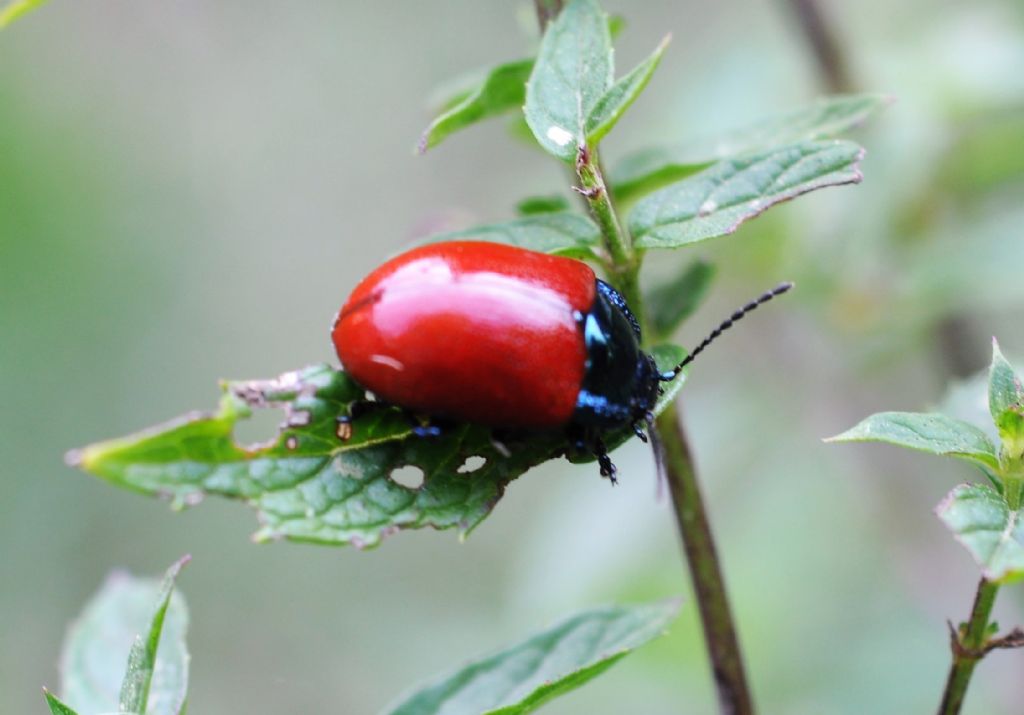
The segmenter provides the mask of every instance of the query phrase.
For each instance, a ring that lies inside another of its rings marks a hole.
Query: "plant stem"
[[[828,91],[835,93],[851,92],[853,85],[846,60],[836,36],[816,0],[788,0],[810,47],[816,59],[823,82]]]
[[[1021,508],[1022,490],[1024,490],[1024,480],[1018,476],[1011,477],[1004,475],[1003,481],[1005,498],[1010,512],[1016,512]]]
[[[755,711],[746,679],[743,661],[713,538],[684,428],[676,409],[668,408],[660,415],[657,422],[665,453],[665,463],[670,491],[701,617],[706,644],[718,693],[720,712],[730,715],[749,715]]]
[[[951,633],[951,646],[953,654],[953,662],[947,680],[942,702],[939,709],[939,715],[955,715],[959,713],[974,669],[978,662],[985,654],[984,649],[987,639],[989,619],[999,585],[982,578],[979,583],[970,619],[965,628]]]
[[[726,715],[751,715],[754,711],[722,575],[706,511],[700,491],[687,437],[675,409],[669,407],[658,419],[658,428],[665,453],[666,469],[678,525],[700,611],[708,656],[711,663],[721,714]],[[646,336],[644,303],[638,276],[644,253],[633,248],[631,237],[619,221],[611,194],[595,147],[580,147],[575,170],[581,184],[579,190],[600,228],[608,256],[605,263],[610,279],[623,295]],[[542,33],[550,20],[557,15],[563,4],[562,0],[535,0],[535,6]]]
[[[642,295],[639,288],[639,259],[633,248],[631,239],[620,223],[607,185],[604,179],[596,148],[580,147],[575,169],[582,185],[576,190],[585,198],[592,214],[599,225],[610,260],[606,264],[612,281],[624,296],[642,327],[644,323]]]
[[[563,0],[535,0],[535,7],[541,34],[544,32],[549,21],[558,15],[562,8],[563,4]]]

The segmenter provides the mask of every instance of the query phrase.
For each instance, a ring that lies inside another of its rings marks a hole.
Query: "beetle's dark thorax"
[[[657,369],[652,359],[640,349],[640,329],[636,319],[629,309],[622,295],[605,282],[598,280],[596,297],[589,313],[581,317],[587,354],[585,376],[577,400],[572,422],[577,425],[607,428],[626,426],[640,419],[652,408],[657,397],[659,381]]]

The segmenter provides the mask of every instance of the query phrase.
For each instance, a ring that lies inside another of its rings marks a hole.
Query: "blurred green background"
[[[0,704],[0,713],[44,712],[39,687],[59,685],[56,663],[64,629],[112,567],[155,575],[184,552],[195,556],[180,582],[191,608],[193,713],[373,713],[414,684],[580,609],[608,602],[689,594],[669,504],[657,498],[649,450],[634,443],[617,452],[622,484],[613,490],[589,467],[550,463],[513,484],[494,514],[463,544],[451,532],[403,532],[372,553],[289,544],[252,546],[253,514],[239,505],[212,500],[182,514],[74,471],[61,463],[64,450],[215,404],[218,378],[264,377],[333,357],[327,334],[333,314],[360,276],[424,231],[510,216],[520,195],[568,190],[557,163],[508,137],[501,121],[471,129],[422,158],[412,156],[431,89],[459,73],[529,52],[529,7],[518,3],[304,0],[290,3],[55,1],[0,34]],[[856,135],[868,149],[863,185],[815,194],[774,210],[730,237],[658,258],[663,272],[699,254],[720,266],[712,296],[679,338],[692,345],[731,307],[781,279],[796,279],[800,289],[723,340],[694,370],[682,398],[717,532],[755,691],[764,713],[912,713],[935,709],[949,661],[945,620],[967,617],[977,568],[930,512],[947,490],[972,474],[952,463],[878,446],[825,446],[819,441],[877,410],[924,408],[939,401],[950,383],[987,366],[990,335],[1024,367],[1024,4],[991,2],[825,2],[856,89],[889,92],[899,100]],[[821,76],[787,2],[609,2],[630,21],[616,50],[621,68],[632,66],[669,30],[675,41],[647,92],[605,144],[609,164],[629,149],[703,134],[805,103],[823,91]],[[715,707],[693,603],[666,638],[642,650],[590,685],[545,708],[548,713],[713,713]],[[1010,714],[1024,710],[1024,652],[997,652],[977,670],[965,713]],[[996,612],[1005,627],[1024,621],[1024,587],[1004,588]],[[266,419],[243,437],[266,437],[274,423]]]

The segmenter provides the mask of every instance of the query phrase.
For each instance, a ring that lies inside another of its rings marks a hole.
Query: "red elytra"
[[[467,241],[424,245],[382,264],[359,284],[337,316],[332,333],[333,343],[346,371],[381,400],[418,412],[498,427],[538,429],[562,428],[571,421],[586,371],[587,351],[580,320],[594,305],[597,280],[592,269],[582,262],[495,243]]]

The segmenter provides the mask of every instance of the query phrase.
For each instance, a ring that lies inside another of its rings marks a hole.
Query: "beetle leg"
[[[648,441],[648,437],[644,432],[638,421],[634,421],[631,425],[631,427],[634,433],[642,442],[647,443]]]
[[[617,484],[617,468],[611,460],[608,454],[606,445],[600,437],[595,437],[593,444],[593,451],[599,463],[601,476],[609,479],[613,485]]]
[[[412,433],[418,437],[423,438],[434,438],[442,436],[442,428],[437,425],[428,423],[426,424],[417,423],[412,426]]]
[[[349,405],[347,419],[348,423],[365,415],[391,406],[378,401],[361,399],[354,401]],[[340,422],[344,419],[339,416],[338,421]]]

